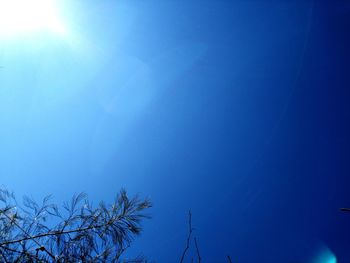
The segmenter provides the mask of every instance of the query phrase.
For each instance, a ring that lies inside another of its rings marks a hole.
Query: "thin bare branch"
[[[198,244],[197,242],[197,238],[195,237],[194,239],[195,243],[196,251],[198,262],[199,263],[201,262],[201,257]]]
[[[189,230],[187,239],[186,244],[186,246],[182,254],[180,261],[180,263],[183,263],[185,256],[187,252],[190,247],[190,242],[193,231],[192,224],[192,215],[191,210],[189,210],[188,219],[189,217],[188,222],[188,224]]]

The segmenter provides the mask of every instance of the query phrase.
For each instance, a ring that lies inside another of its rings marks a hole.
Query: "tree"
[[[189,210],[188,217],[188,235],[186,241],[186,245],[181,255],[180,262],[180,263],[184,263],[185,262],[186,254],[188,254],[190,247],[191,242],[194,230],[195,230],[192,225],[192,214],[191,210]],[[193,237],[193,239],[195,247],[196,260],[199,263],[203,262],[202,261],[202,259],[199,248],[197,237]],[[232,260],[230,256],[231,255],[227,255],[227,259],[229,263],[232,263]],[[191,261],[192,263],[195,262],[195,260],[192,256]]]
[[[141,220],[149,217],[144,211],[152,206],[148,199],[141,199],[137,196],[129,198],[125,190],[121,190],[112,205],[107,205],[102,202],[95,208],[84,193],[73,196],[70,202],[65,202],[60,210],[57,205],[51,202],[51,196],[45,197],[40,205],[28,197],[24,197],[22,204],[18,203],[13,193],[0,188],[0,262],[145,262],[144,258],[140,256],[132,260],[122,260],[123,253],[129,247],[135,236],[139,235],[142,231]]]

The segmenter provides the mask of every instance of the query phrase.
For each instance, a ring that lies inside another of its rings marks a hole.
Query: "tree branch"
[[[130,199],[123,188],[118,195],[113,204],[107,206],[102,202],[95,209],[84,194],[74,195],[70,203],[66,202],[62,205],[66,212],[62,215],[56,205],[48,203],[48,198],[44,199],[43,204],[39,205],[29,198],[24,198],[24,208],[18,205],[13,194],[6,190],[0,188],[0,206],[5,205],[4,209],[0,208],[0,250],[1,262],[20,262],[24,261],[35,262],[59,262],[63,261],[75,262],[79,260],[95,262],[102,260],[108,262],[118,262],[123,253],[130,245],[134,237],[142,231],[141,220],[149,217],[143,211],[152,206],[148,199],[141,200],[136,196]],[[57,217],[60,221],[48,221],[49,216]],[[137,258],[137,262],[143,262],[143,259]]]
[[[192,217],[191,210],[189,210],[189,231],[187,239],[186,246],[181,257],[180,262],[181,263],[183,263],[183,261],[185,257],[186,253],[188,250],[190,246],[190,241],[193,230],[192,225]]]
[[[11,222],[24,233],[28,237],[24,239],[27,240],[32,240],[39,246],[40,250],[45,251],[51,258],[55,259],[55,256],[51,253],[43,246],[38,242],[26,231],[16,222],[16,213],[13,218],[10,218],[6,213],[3,213],[8,219]],[[10,244],[11,243],[9,243],[4,242],[0,244],[1,247],[3,243],[5,245]]]
[[[32,240],[40,246],[41,248],[41,245],[37,242],[35,240],[35,239],[44,237],[61,235],[79,232],[81,232],[93,229],[101,228],[109,225],[113,223],[119,219],[120,218],[115,218],[117,219],[111,220],[109,221],[104,224],[98,225],[92,225],[88,227],[82,228],[73,229],[69,230],[61,231],[53,231],[40,234],[32,236],[27,236],[27,237],[15,240],[11,240],[2,242],[1,241],[0,246],[17,243],[28,240]]]
[[[197,242],[197,238],[196,237],[194,238],[196,250],[198,261],[198,263],[202,262],[201,261],[201,258],[198,245]]]

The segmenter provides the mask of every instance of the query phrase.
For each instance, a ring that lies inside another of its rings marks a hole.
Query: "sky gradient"
[[[350,215],[339,213],[339,207],[350,206],[349,180],[350,112],[350,5],[343,1],[271,1],[123,0],[59,1],[58,12],[67,31],[62,36],[46,31],[0,38],[0,183],[20,196],[27,194],[38,200],[51,193],[59,204],[74,194],[84,190],[96,204],[101,200],[111,201],[122,186],[132,193],[150,197],[154,205],[150,212],[152,219],[144,223],[145,231],[130,250],[133,255],[141,252],[151,260],[158,262],[179,262],[187,234],[187,213],[191,208],[203,262],[225,262],[227,255],[239,263],[259,262],[316,263],[350,262]]]

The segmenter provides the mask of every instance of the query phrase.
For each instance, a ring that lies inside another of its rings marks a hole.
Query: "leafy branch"
[[[85,194],[74,195],[70,202],[63,203],[63,209],[59,209],[56,205],[50,202],[51,196],[45,197],[40,205],[25,196],[23,200],[23,207],[17,202],[13,194],[6,190],[0,188],[0,226],[0,261],[7,262],[74,262],[78,261],[101,262],[120,262],[123,254],[130,245],[134,238],[142,232],[141,220],[150,217],[143,212],[152,206],[148,199],[141,199],[137,197],[129,198],[125,190],[121,190],[112,204],[107,206],[103,201],[96,208],[89,202]],[[143,256],[128,262],[145,262]]]

